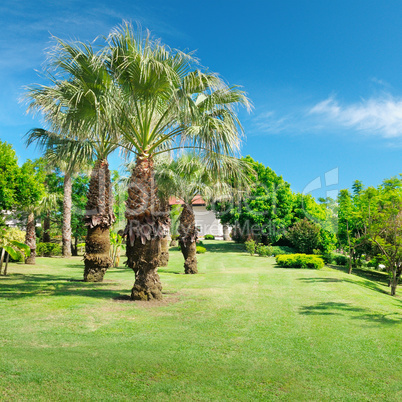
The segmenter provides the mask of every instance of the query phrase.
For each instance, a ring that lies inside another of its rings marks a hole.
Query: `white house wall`
[[[211,234],[219,237],[223,237],[223,228],[220,222],[216,217],[213,211],[208,211],[205,206],[193,206],[193,209],[195,217],[196,225],[199,230],[198,236],[201,237],[207,234]]]

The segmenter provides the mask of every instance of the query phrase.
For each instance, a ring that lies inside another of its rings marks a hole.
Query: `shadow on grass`
[[[208,242],[208,243],[204,241],[204,246],[207,250],[208,252],[225,253],[230,253],[245,252],[245,250],[244,245],[232,242],[225,242],[221,241],[217,242],[212,241]]]
[[[118,291],[109,289],[111,283],[92,283],[77,279],[73,279],[65,277],[58,277],[50,275],[38,274],[34,275],[10,274],[9,276],[1,278],[0,285],[0,298],[13,299],[19,299],[27,297],[44,296],[80,296],[107,299],[113,299],[125,296]]]
[[[355,275],[369,280],[379,282],[387,286],[389,277],[388,274],[381,272],[368,269],[360,268],[353,268],[351,275]],[[348,273],[348,267],[344,266],[332,265],[328,265],[329,267],[345,273]]]
[[[402,323],[402,315],[398,313],[392,313],[388,314],[376,313],[366,308],[359,307],[355,307],[352,305],[347,303],[327,302],[323,302],[309,306],[305,306],[300,309],[300,314],[307,315],[335,315],[344,316],[348,315],[351,319],[358,320],[362,320],[383,325],[393,325]]]

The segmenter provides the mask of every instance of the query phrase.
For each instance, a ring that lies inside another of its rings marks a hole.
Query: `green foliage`
[[[324,266],[324,261],[319,257],[315,255],[301,254],[290,254],[288,255],[279,255],[276,257],[276,261],[279,266],[287,268],[310,268],[319,269]]]
[[[292,244],[299,252],[311,254],[316,247],[317,249],[320,239],[319,235],[320,233],[320,227],[312,222],[308,221],[306,218],[295,223],[288,231],[286,236]]]
[[[293,193],[291,192],[289,183],[285,182],[282,177],[277,175],[273,170],[247,156],[243,160],[250,164],[255,171],[249,174],[250,180],[253,184],[249,195],[245,196],[239,203],[230,205],[224,203],[215,205],[215,210],[222,223],[228,223],[234,227],[233,236],[234,240],[239,241],[243,241],[251,235],[259,241],[271,244],[279,240],[282,236],[284,231],[292,222]]]
[[[258,244],[256,248],[256,252],[259,256],[263,257],[267,257],[272,255],[272,247],[261,243],[259,244]]]
[[[207,251],[205,247],[200,246],[196,246],[196,253],[199,254],[203,254]]]
[[[254,255],[255,254],[257,245],[255,241],[251,239],[244,243],[246,250],[250,255]]]
[[[333,253],[332,255],[336,265],[345,266],[347,265],[349,259],[348,258],[348,257],[342,254],[337,253]]]
[[[16,203],[17,179],[20,174],[20,169],[18,165],[18,161],[14,150],[11,145],[5,142],[4,143],[0,141],[0,210],[9,210],[13,208]]]
[[[62,250],[61,245],[57,243],[39,243],[37,244],[36,253],[37,255],[43,257],[61,256]]]
[[[297,251],[296,250],[290,247],[286,246],[272,246],[272,255],[274,256],[286,254],[293,254]]]
[[[204,236],[204,240],[215,240],[215,236],[211,234],[207,234]]]
[[[170,227],[170,231],[172,239],[177,239],[179,236],[178,230],[179,228],[180,221],[179,221],[181,213],[183,208],[181,204],[175,204],[171,206],[170,215],[171,223]]]
[[[0,249],[3,249],[9,254],[12,261],[23,261],[24,258],[30,256],[30,249],[24,242],[26,233],[16,228],[9,228],[5,226],[0,228]]]

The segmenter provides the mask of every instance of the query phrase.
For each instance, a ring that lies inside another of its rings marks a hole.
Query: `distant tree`
[[[18,178],[20,175],[20,168],[18,165],[18,160],[15,152],[11,145],[5,142],[0,142],[0,211],[11,210],[15,208],[18,202],[17,185],[18,187]]]
[[[384,181],[381,185],[376,188],[370,187],[360,193],[361,205],[360,203],[361,220],[369,238],[378,248],[385,262],[391,277],[390,283],[392,296],[396,295],[396,289],[402,273],[402,175],[395,177]]]
[[[18,207],[26,212],[28,216],[26,226],[26,237],[25,242],[30,248],[30,255],[26,258],[25,263],[30,264],[35,264],[36,250],[36,234],[35,229],[36,225],[35,216],[38,212],[38,207],[41,200],[45,194],[45,187],[44,183],[45,177],[45,171],[43,170],[40,162],[32,162],[31,160],[27,160],[21,167],[21,173],[17,179],[18,192],[17,196],[18,202]]]
[[[356,260],[356,252],[358,248],[362,246],[364,239],[365,232],[363,223],[361,219],[360,210],[359,196],[357,193],[353,198],[348,190],[341,190],[338,199],[339,207],[338,240],[340,245],[347,250],[349,258],[348,261],[348,274],[352,272],[353,261]]]
[[[229,203],[225,202],[216,204],[214,208],[222,224],[228,224],[234,227],[235,238],[244,240],[251,236],[261,242],[272,244],[278,241],[283,236],[285,229],[291,225],[293,217],[292,211],[293,207],[294,195],[290,189],[290,185],[286,182],[271,169],[247,156],[248,157],[242,159],[253,168],[249,173],[249,178],[252,184],[250,192],[242,197],[239,202],[233,203]]]

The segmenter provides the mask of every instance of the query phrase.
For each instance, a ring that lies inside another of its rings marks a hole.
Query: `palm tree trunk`
[[[115,217],[113,211],[113,197],[108,160],[102,159],[96,161],[89,184],[88,199],[86,207],[85,223],[88,227],[85,245],[85,250],[84,261],[85,265],[84,276],[84,281],[91,282],[102,282],[107,269],[112,265],[112,260],[110,256],[110,227],[115,221]]]
[[[62,255],[66,258],[71,257],[71,219],[72,197],[72,181],[70,173],[65,173],[64,180],[64,188],[63,211],[62,239]]]
[[[198,273],[197,265],[196,250],[196,244],[198,231],[195,224],[195,218],[192,206],[188,204],[184,204],[182,212],[180,216],[179,235],[180,235],[179,240],[180,247],[185,260],[184,267],[186,274],[194,274]]]
[[[48,212],[47,211],[43,221],[43,228],[42,241],[46,243],[47,243],[51,241],[50,234],[50,213]]]
[[[30,250],[30,256],[26,258],[25,263],[34,265],[35,264],[36,256],[36,241],[35,226],[35,222],[34,213],[30,212],[28,216],[26,228],[26,232],[25,243],[29,246]]]
[[[5,264],[4,272],[3,275],[6,276],[7,274],[9,260],[9,256],[10,256],[8,252],[7,254]]]
[[[168,266],[169,258],[169,245],[170,241],[169,230],[167,230],[163,235],[161,239],[161,250],[159,266],[162,267]],[[165,219],[167,220],[169,227],[170,225],[169,203],[168,199],[161,199],[160,201],[160,205],[161,213],[165,214]]]
[[[128,199],[126,203],[126,210],[125,215],[127,219],[127,225],[124,233],[127,238],[127,249],[126,251],[128,259],[127,264],[135,273],[135,282],[132,289],[131,298],[134,300],[150,300],[155,299],[160,300],[162,297],[162,287],[157,270],[160,261],[161,243],[161,239],[168,226],[165,214],[161,214],[154,177],[154,170],[152,158],[139,156],[137,160],[130,179],[128,190]]]

